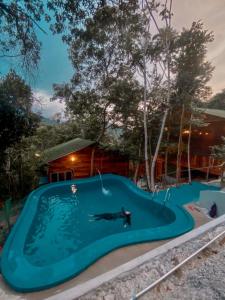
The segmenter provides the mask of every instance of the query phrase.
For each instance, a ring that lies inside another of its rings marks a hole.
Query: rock
[[[143,296],[143,300],[181,300],[199,299],[210,300],[225,299],[225,239],[220,238],[220,242],[214,244],[202,253],[195,257],[164,281]],[[198,237],[155,258],[136,268],[128,273],[122,274],[118,277],[101,286],[97,289],[80,298],[80,300],[126,300],[130,298],[146,287],[197,250],[224,229],[224,225],[220,225],[208,232]]]
[[[114,294],[109,294],[105,296],[102,298],[105,300],[115,300],[116,298]]]

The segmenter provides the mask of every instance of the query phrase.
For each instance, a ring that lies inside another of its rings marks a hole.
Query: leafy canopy
[[[9,147],[20,141],[23,136],[28,136],[32,134],[36,128],[38,121],[38,117],[32,113],[31,108],[34,100],[32,92],[30,87],[13,71],[12,71],[0,80],[0,152],[1,154]]]

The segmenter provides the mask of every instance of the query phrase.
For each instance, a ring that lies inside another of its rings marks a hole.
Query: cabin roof
[[[211,109],[199,108],[197,109],[204,113],[210,115],[222,118],[225,118],[225,110],[217,109]]]
[[[55,146],[44,151],[43,156],[43,158],[45,162],[49,162],[65,156],[74,152],[76,152],[85,148],[95,143],[94,141],[84,139],[80,138],[76,138],[69,141]]]

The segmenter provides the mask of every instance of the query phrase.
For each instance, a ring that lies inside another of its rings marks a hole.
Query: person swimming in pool
[[[124,220],[124,227],[130,226],[131,224],[131,212],[129,211],[127,211],[122,207],[120,212],[110,213],[106,213],[90,215],[90,216],[94,219],[90,221],[106,220],[109,221],[114,221],[121,218],[122,219]]]

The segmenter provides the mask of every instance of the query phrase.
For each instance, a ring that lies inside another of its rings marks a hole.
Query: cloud
[[[204,22],[204,28],[210,30],[208,31],[213,31],[215,39],[208,47],[207,59],[212,63],[215,68],[212,79],[208,84],[212,86],[214,93],[218,92],[225,87],[224,81],[225,55],[225,42],[224,44],[225,36],[224,23],[225,17],[225,1],[219,0],[173,0],[173,11],[174,15],[172,19],[173,26],[179,30],[183,27],[190,27],[192,22],[200,20]]]
[[[52,96],[51,94],[43,90],[35,90],[33,93],[36,100],[35,101],[32,108],[34,112],[39,113],[43,116],[50,119],[57,113],[61,113],[63,119],[65,118],[64,114],[65,108],[65,104],[60,102],[56,100],[54,101],[50,101],[50,100]]]

